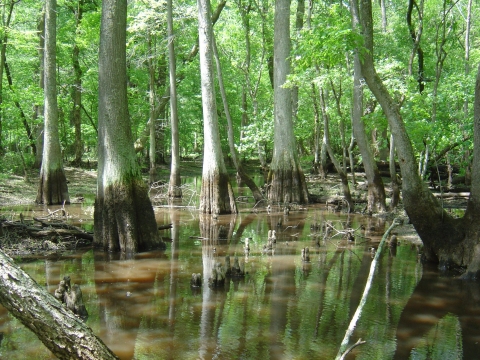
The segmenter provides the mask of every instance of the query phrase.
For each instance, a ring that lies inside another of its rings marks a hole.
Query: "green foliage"
[[[423,31],[420,44],[424,54],[425,91],[419,95],[417,79],[417,56],[412,60],[412,75],[407,72],[413,46],[405,19],[405,4],[387,3],[387,31],[381,30],[381,14],[378,6],[373,7],[375,38],[374,55],[377,71],[396,101],[401,104],[401,112],[415,150],[420,153],[428,142],[433,153],[437,153],[454,141],[461,141],[472,132],[475,65],[480,59],[480,50],[472,46],[470,54],[470,73],[465,72],[464,34],[466,3],[449,4],[436,0],[424,2]],[[314,100],[319,104],[319,94],[312,94],[311,83],[324,92],[326,112],[329,116],[332,147],[337,152],[341,151],[341,135],[343,131],[347,142],[351,134],[350,113],[352,95],[353,49],[358,48],[363,51],[361,35],[352,30],[350,10],[344,3],[316,2],[311,10],[311,18],[305,11],[303,30],[294,29],[296,5],[292,3],[292,73],[286,86],[298,89],[298,111],[295,121],[295,134],[304,154],[312,154],[314,147],[315,121]],[[250,2],[237,0],[226,4],[214,29],[220,56],[237,147],[243,158],[257,158],[258,142],[269,153],[273,147],[273,92],[270,82],[268,60],[273,54],[273,7],[271,1]],[[59,0],[57,46],[58,92],[61,140],[66,159],[74,156],[75,131],[70,119],[73,106],[74,71],[72,62],[73,48],[78,46],[82,75],[82,139],[86,158],[94,159],[96,155],[98,104],[98,53],[101,11],[99,2],[84,0],[82,20],[77,27],[75,16],[79,2],[75,0]],[[1,115],[2,126],[1,143],[6,152],[15,152],[17,145],[24,149],[27,157],[32,155],[18,106],[23,110],[30,127],[34,133],[43,119],[33,117],[33,108],[43,103],[43,94],[39,84],[39,63],[37,23],[41,15],[42,2],[25,0],[15,3],[11,24],[8,28],[0,23],[0,35],[9,34],[6,55],[13,81],[12,88],[8,86],[5,74],[3,80]],[[154,61],[157,104],[169,86],[166,27],[166,3],[162,0],[137,0],[129,2],[127,38],[129,111],[134,135],[141,138],[149,116],[149,59]],[[173,5],[180,130],[180,144],[182,155],[202,152],[203,130],[198,56],[189,57],[198,36],[196,3],[180,1]],[[367,130],[379,132],[388,127],[381,106],[372,106],[374,98],[365,85],[364,104],[374,111],[363,117]],[[158,146],[167,158],[170,145],[169,105],[157,118]],[[220,98],[217,94],[222,147],[227,150],[226,122]],[[451,159],[460,162],[472,143],[467,141],[450,152]],[[474,26],[471,31],[471,45],[475,44],[479,30]],[[478,4],[473,4],[472,19],[479,15]],[[439,63],[440,46],[444,51],[445,59]],[[250,59],[246,47],[247,34],[250,46]],[[418,18],[414,14],[414,26],[418,28]],[[241,104],[246,93],[246,108]],[[388,139],[377,139],[384,145]],[[340,99],[338,108],[334,94]],[[463,110],[467,102],[469,111]]]

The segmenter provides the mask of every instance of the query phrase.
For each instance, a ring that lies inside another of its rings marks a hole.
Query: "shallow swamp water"
[[[293,207],[287,216],[280,207],[272,206],[270,214],[264,210],[252,211],[252,203],[240,205],[241,211],[237,216],[222,215],[216,218],[199,214],[195,206],[155,207],[158,225],[172,223],[172,229],[160,231],[167,244],[167,250],[137,254],[133,259],[88,249],[16,259],[17,263],[31,276],[53,294],[63,276],[70,275],[73,284],[80,284],[89,316],[85,323],[122,359],[334,359],[364,292],[375,251],[383,234],[392,222],[380,218],[334,212],[321,205]],[[440,274],[420,261],[421,248],[400,227],[393,230],[399,245],[385,248],[381,252],[367,300],[350,339],[351,345],[361,338],[365,343],[354,348],[345,359],[476,359],[480,349],[480,289],[478,285]],[[0,359],[50,359],[55,358],[32,333],[0,305]],[[221,289],[208,287],[208,280],[216,263],[225,263],[225,255],[238,258],[246,273],[244,277],[229,278]],[[71,223],[91,229],[93,208],[88,202],[66,206]],[[3,208],[2,211],[13,218],[20,210],[27,219],[47,213],[46,207],[29,206]],[[276,230],[276,242],[271,251],[265,251],[269,230]],[[192,288],[190,282],[193,272],[202,274],[202,287]],[[311,261],[302,261],[301,252],[308,246]],[[347,239],[346,230],[355,235],[353,241]],[[332,228],[326,236],[324,227],[327,222]],[[244,251],[246,238],[251,251]]]

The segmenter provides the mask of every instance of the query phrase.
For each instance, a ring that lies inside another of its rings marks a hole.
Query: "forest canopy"
[[[475,3],[432,0],[418,3],[412,0],[408,3],[384,2],[373,4],[375,35],[375,59],[378,73],[398,103],[418,159],[422,160],[428,151],[430,159],[442,154],[443,149],[456,144],[448,153],[448,162],[460,165],[460,172],[464,173],[471,159],[473,113],[472,109],[475,72],[471,70],[479,60],[477,27],[466,17],[471,6],[471,18],[475,20],[478,7]],[[292,72],[286,85],[298,89],[298,108],[293,121],[299,155],[312,162],[315,154],[315,133],[322,137],[323,129],[315,119],[315,99],[323,90],[326,111],[330,119],[331,147],[339,156],[350,141],[354,49],[362,46],[362,37],[353,29],[349,7],[346,3],[308,2],[291,2]],[[235,0],[224,4],[214,28],[234,130],[235,146],[242,159],[256,159],[262,156],[271,161],[273,147],[273,90],[270,75],[272,70],[274,1]],[[4,0],[2,6],[1,37],[5,54],[1,92],[1,109],[0,148],[2,152],[1,173],[23,173],[23,167],[33,167],[43,118],[35,109],[43,105],[43,90],[40,84],[41,28],[43,2],[28,0],[18,2]],[[101,2],[92,0],[57,0],[57,90],[60,139],[63,156],[67,162],[95,161],[97,156],[98,90],[98,60]],[[157,163],[170,162],[170,136],[169,106],[159,106],[168,94],[168,43],[165,0],[129,1],[127,27],[128,110],[139,159],[147,164],[149,104],[149,77],[153,69],[156,106]],[[181,1],[172,5],[177,71],[180,157],[190,158],[202,155],[203,141],[199,61],[194,51],[198,38],[197,6],[195,2]],[[377,160],[387,160],[387,122],[381,108],[365,85],[364,98],[365,108],[363,120],[372,142]],[[223,153],[228,154],[226,115],[219,105],[219,119]],[[81,104],[74,104],[74,90],[81,90]],[[422,51],[422,72],[419,71],[418,48]],[[362,161],[359,152],[354,149],[355,162]],[[212,2],[212,12],[220,4]],[[79,112],[79,120],[75,118],[75,107]],[[417,43],[411,39],[416,34]]]

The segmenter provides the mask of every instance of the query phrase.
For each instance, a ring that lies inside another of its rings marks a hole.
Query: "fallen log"
[[[81,231],[69,229],[63,229],[59,228],[61,229],[49,229],[47,230],[41,229],[34,231],[30,230],[29,232],[30,236],[35,237],[56,236],[60,236],[64,237],[71,236],[88,240],[93,241],[93,234],[88,233]]]
[[[470,196],[470,192],[457,192],[459,193],[452,192],[449,192],[445,193],[433,193],[434,196],[438,198],[467,198]]]
[[[105,345],[81,319],[70,311],[56,299],[44,288],[38,285],[32,278],[16,265],[10,257],[0,250],[0,303],[25,326],[30,329],[57,358],[62,359],[119,359],[116,355]]]

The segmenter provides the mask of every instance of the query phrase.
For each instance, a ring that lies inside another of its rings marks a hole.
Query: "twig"
[[[340,360],[344,360],[347,354],[351,352],[354,348],[358,346],[366,343],[366,341],[362,341],[362,340],[360,337],[359,340],[354,344],[349,347],[342,355],[339,359]]]

